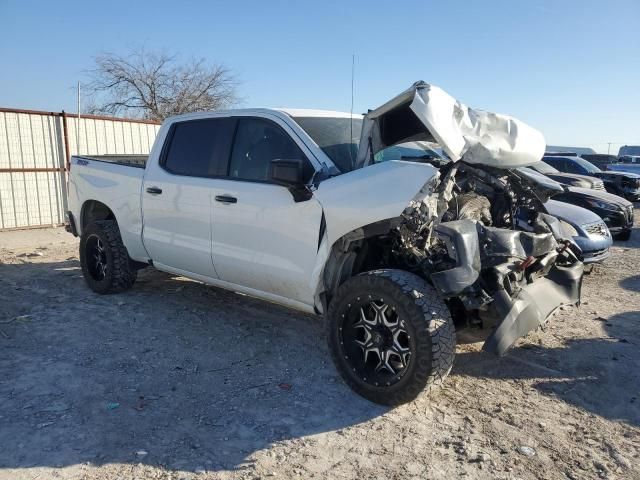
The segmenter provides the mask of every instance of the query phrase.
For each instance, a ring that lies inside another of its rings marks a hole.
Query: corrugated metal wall
[[[81,117],[79,133],[77,132],[78,118],[70,115],[66,116],[68,145],[65,145],[63,113],[0,109],[0,230],[63,224],[65,220],[66,202],[66,157],[67,147],[70,154],[96,155],[111,154],[149,154],[160,125],[153,123],[94,116]]]

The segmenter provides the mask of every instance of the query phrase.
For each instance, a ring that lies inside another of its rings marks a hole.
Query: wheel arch
[[[83,203],[80,214],[80,233],[91,223],[98,220],[113,220],[117,221],[116,217],[112,209],[102,202],[91,199],[92,200],[87,200]]]
[[[392,229],[400,223],[400,218],[396,217],[379,221],[362,226],[347,233],[335,241],[328,251],[320,280],[320,297],[325,312],[338,287],[351,277],[368,270],[367,266],[375,253],[370,247],[372,241],[390,233]],[[374,268],[383,268],[391,266],[380,263]]]

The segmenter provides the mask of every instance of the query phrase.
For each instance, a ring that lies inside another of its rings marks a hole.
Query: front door
[[[296,202],[287,188],[269,182],[269,166],[272,159],[302,159],[306,166],[305,178],[310,179],[314,171],[308,159],[284,127],[264,118],[240,117],[238,123],[226,179],[216,180],[213,208],[213,263],[221,280],[301,302],[313,306],[313,289],[310,282],[317,255],[322,208],[315,198]]]

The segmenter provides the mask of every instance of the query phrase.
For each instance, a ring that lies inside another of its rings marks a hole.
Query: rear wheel
[[[346,281],[339,289],[329,308],[327,324],[329,348],[340,375],[350,387],[364,397],[374,402],[387,405],[397,405],[413,400],[422,392],[441,384],[451,370],[455,353],[455,336],[454,325],[446,305],[434,289],[421,278],[408,272],[397,270],[377,270],[358,275]]]
[[[101,220],[88,225],[83,231],[80,242],[80,260],[84,278],[88,286],[94,291],[101,294],[114,293],[126,290],[132,287],[137,277],[137,273],[128,255],[126,248],[123,244],[117,224],[114,220]]]

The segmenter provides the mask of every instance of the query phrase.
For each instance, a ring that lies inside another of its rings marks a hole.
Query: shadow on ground
[[[0,325],[0,467],[63,466],[82,463],[147,463],[177,470],[224,470],[242,468],[251,454],[279,441],[359,425],[387,411],[355,395],[339,380],[326,350],[322,325],[317,318],[150,270],[142,272],[132,291],[112,296],[97,296],[86,288],[76,260],[54,263],[0,264],[0,321],[8,322]],[[542,392],[606,417],[640,425],[638,403],[628,385],[638,385],[639,364],[630,364],[630,349],[637,349],[637,311],[610,318],[607,323],[611,339],[570,341],[563,349],[516,349],[502,360],[482,353],[460,354],[453,374],[495,378],[545,378],[534,385]]]
[[[177,470],[242,468],[250,454],[279,441],[345,428],[381,415],[385,410],[353,394],[338,378],[326,350],[322,325],[317,318],[150,270],[142,272],[133,290],[120,295],[99,296],[86,289],[76,260],[57,263],[0,264],[0,305],[6,305],[0,316],[0,400],[0,467],[63,466],[82,463],[139,462],[162,465]]]
[[[634,276],[628,277],[619,282],[619,285],[624,289],[636,292],[640,292],[640,275],[636,275]]]
[[[507,356],[497,359],[492,355],[484,352],[466,352],[458,354],[453,373],[481,378],[533,380],[533,386],[542,393],[556,398],[587,411],[609,419],[622,421],[636,426],[640,425],[640,358],[637,352],[640,345],[640,312],[634,311],[615,315],[602,321],[608,336],[600,339],[569,339],[560,349],[529,344],[513,349]]]

